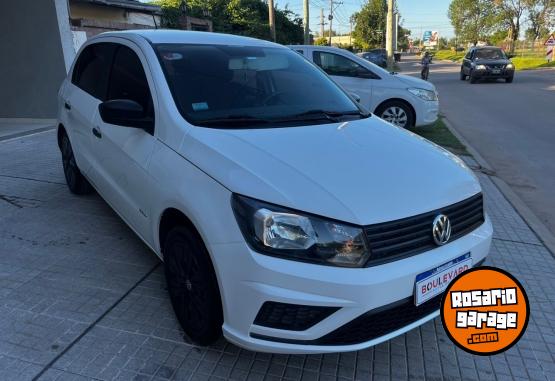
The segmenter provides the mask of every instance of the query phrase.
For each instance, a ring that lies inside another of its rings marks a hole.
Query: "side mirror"
[[[349,92],[349,93],[354,100],[359,103],[360,103],[361,99],[359,95],[355,93],[351,92]]]
[[[99,106],[99,112],[103,122],[120,126],[145,129],[147,131],[151,133],[155,122],[149,117],[145,117],[145,113],[143,107],[135,101],[127,99],[115,99],[103,102]]]
[[[513,54],[506,54],[507,58],[510,59],[515,57],[517,55]]]

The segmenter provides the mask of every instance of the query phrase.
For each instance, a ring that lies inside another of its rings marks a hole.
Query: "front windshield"
[[[367,116],[352,99],[322,72],[297,53],[285,48],[192,44],[157,44],[155,48],[176,103],[184,118],[192,124],[199,126],[242,128],[251,127],[270,127],[327,123]]]
[[[506,57],[504,53],[501,49],[477,49],[475,57],[478,59],[505,59]]]

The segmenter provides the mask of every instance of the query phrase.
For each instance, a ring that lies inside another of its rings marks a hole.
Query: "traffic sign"
[[[547,46],[555,46],[555,34],[551,34],[551,36],[545,41],[544,45]]]

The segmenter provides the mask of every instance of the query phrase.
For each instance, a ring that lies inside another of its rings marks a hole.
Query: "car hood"
[[[477,179],[460,159],[426,140],[374,117],[366,119],[341,123],[298,127],[230,130],[203,128],[194,128],[179,147],[180,154],[231,191],[257,199],[344,221],[363,225],[393,220],[433,210],[462,200],[481,191]]]
[[[431,83],[422,79],[411,76],[400,74],[395,74],[394,77],[398,79],[402,82],[410,87],[418,88],[435,91],[435,86]]]
[[[505,59],[495,60],[488,60],[484,59],[482,60],[478,60],[474,61],[475,64],[494,65],[506,65],[510,63],[511,63],[510,60]]]

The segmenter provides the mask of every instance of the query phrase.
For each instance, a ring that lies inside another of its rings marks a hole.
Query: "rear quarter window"
[[[102,101],[106,99],[110,69],[116,47],[115,43],[96,43],[88,46],[82,51],[77,60],[73,71],[72,80],[73,84],[94,97]]]

